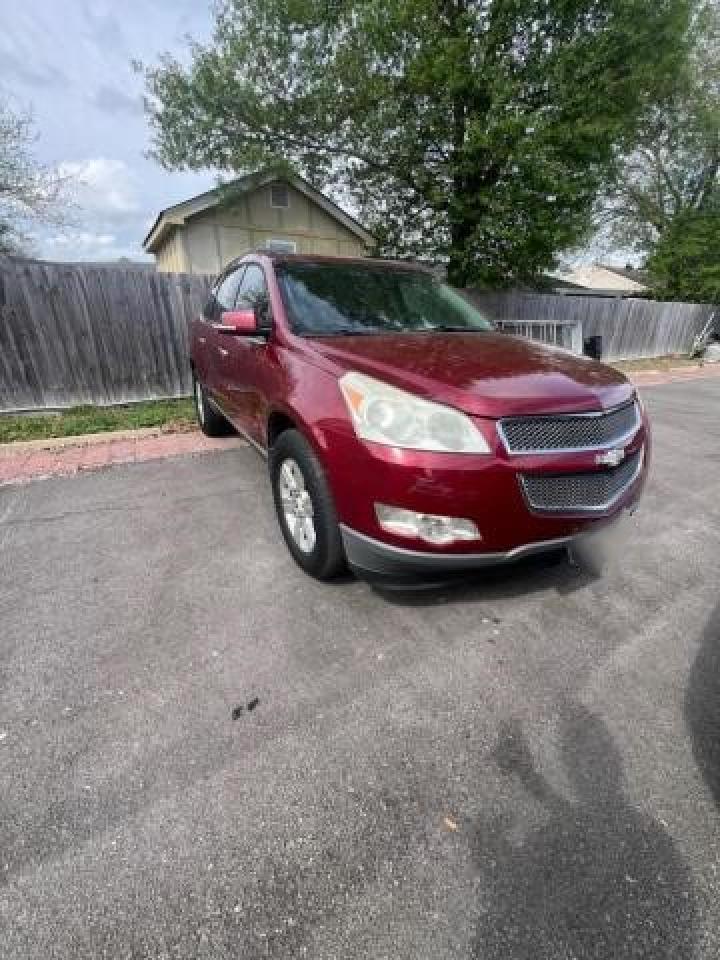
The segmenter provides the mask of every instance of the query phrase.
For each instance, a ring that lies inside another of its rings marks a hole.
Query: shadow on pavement
[[[474,857],[484,879],[482,906],[472,956],[484,960],[629,960],[633,958],[685,960],[693,955],[695,908],[690,876],[668,833],[655,820],[631,807],[624,796],[621,759],[603,722],[583,707],[573,705],[560,724],[560,756],[574,799],[561,795],[538,769],[523,733],[517,725],[507,725],[495,749],[495,759],[503,773],[538,803],[541,826],[520,837],[511,821],[485,824],[477,834]]]
[[[712,613],[703,632],[699,651],[691,669],[685,701],[685,718],[691,737],[694,758],[717,806],[720,807],[720,603]]]
[[[574,566],[569,561],[565,550],[558,550],[547,554],[532,556],[513,563],[448,576],[439,581],[419,581],[411,586],[373,585],[373,590],[383,599],[392,604],[411,607],[427,607],[441,605],[454,601],[459,602],[509,599],[542,590],[554,589],[561,594],[569,594],[586,587],[600,577],[600,573],[583,565]]]

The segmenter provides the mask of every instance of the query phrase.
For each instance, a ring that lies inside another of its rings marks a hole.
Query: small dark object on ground
[[[245,709],[249,712],[252,712],[258,705],[260,701],[257,696],[249,701],[246,705],[239,705],[233,708],[231,716],[233,720],[237,720],[242,716]]]

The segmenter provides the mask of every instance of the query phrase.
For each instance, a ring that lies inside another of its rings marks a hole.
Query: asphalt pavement
[[[0,490],[0,958],[234,958],[546,960],[718,958],[720,949],[720,382],[707,380],[647,389],[655,439],[652,478],[638,514],[625,523],[622,549],[603,575],[542,558],[424,593],[382,593],[352,578],[331,586],[315,583],[295,567],[277,532],[264,463],[249,448],[38,481]]]

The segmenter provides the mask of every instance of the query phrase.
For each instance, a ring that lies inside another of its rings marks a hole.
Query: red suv
[[[645,412],[632,386],[621,373],[595,361],[502,333],[462,297],[423,268],[404,262],[263,253],[252,253],[230,264],[216,282],[204,313],[191,326],[191,361],[198,421],[205,434],[217,435],[233,424],[267,459],[279,525],[291,553],[303,570],[323,580],[338,574],[346,564],[365,578],[396,580],[501,562],[565,545],[630,508],[640,496],[648,466],[649,430]]]

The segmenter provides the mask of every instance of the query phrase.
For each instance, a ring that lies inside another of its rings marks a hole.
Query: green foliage
[[[720,189],[720,10],[716,0],[699,0],[695,3],[688,37],[689,55],[665,95],[646,112],[632,141],[626,145],[626,154],[621,164],[617,181],[601,201],[600,223],[610,226],[609,234],[614,243],[648,253],[669,229],[676,235],[675,221],[694,223],[696,214],[715,202]]]
[[[164,400],[146,402],[124,406],[102,407],[89,406],[72,408],[57,414],[0,415],[0,443],[57,437],[76,436],[93,433],[154,427],[162,427],[181,431],[190,428],[195,422],[192,400]]]
[[[720,303],[720,12],[716,0],[699,0],[694,4],[688,39],[690,46],[688,57],[667,93],[645,113],[612,192],[603,199],[614,242],[649,253],[648,267],[656,295],[665,299]]]
[[[715,202],[700,210],[686,210],[676,216],[657,244],[647,266],[657,294],[664,299],[691,302],[707,302],[720,305],[720,202]]]
[[[448,259],[451,280],[459,284],[507,285],[530,281],[553,263],[556,253],[577,243],[587,231],[596,194],[609,180],[615,160],[614,146],[633,134],[640,117],[666,86],[683,58],[688,0],[425,0],[220,0],[213,42],[193,45],[189,67],[169,57],[145,71],[156,158],[168,168],[209,168],[242,172],[285,159],[320,187],[334,187],[356,203],[360,216],[375,233],[379,252]]]

